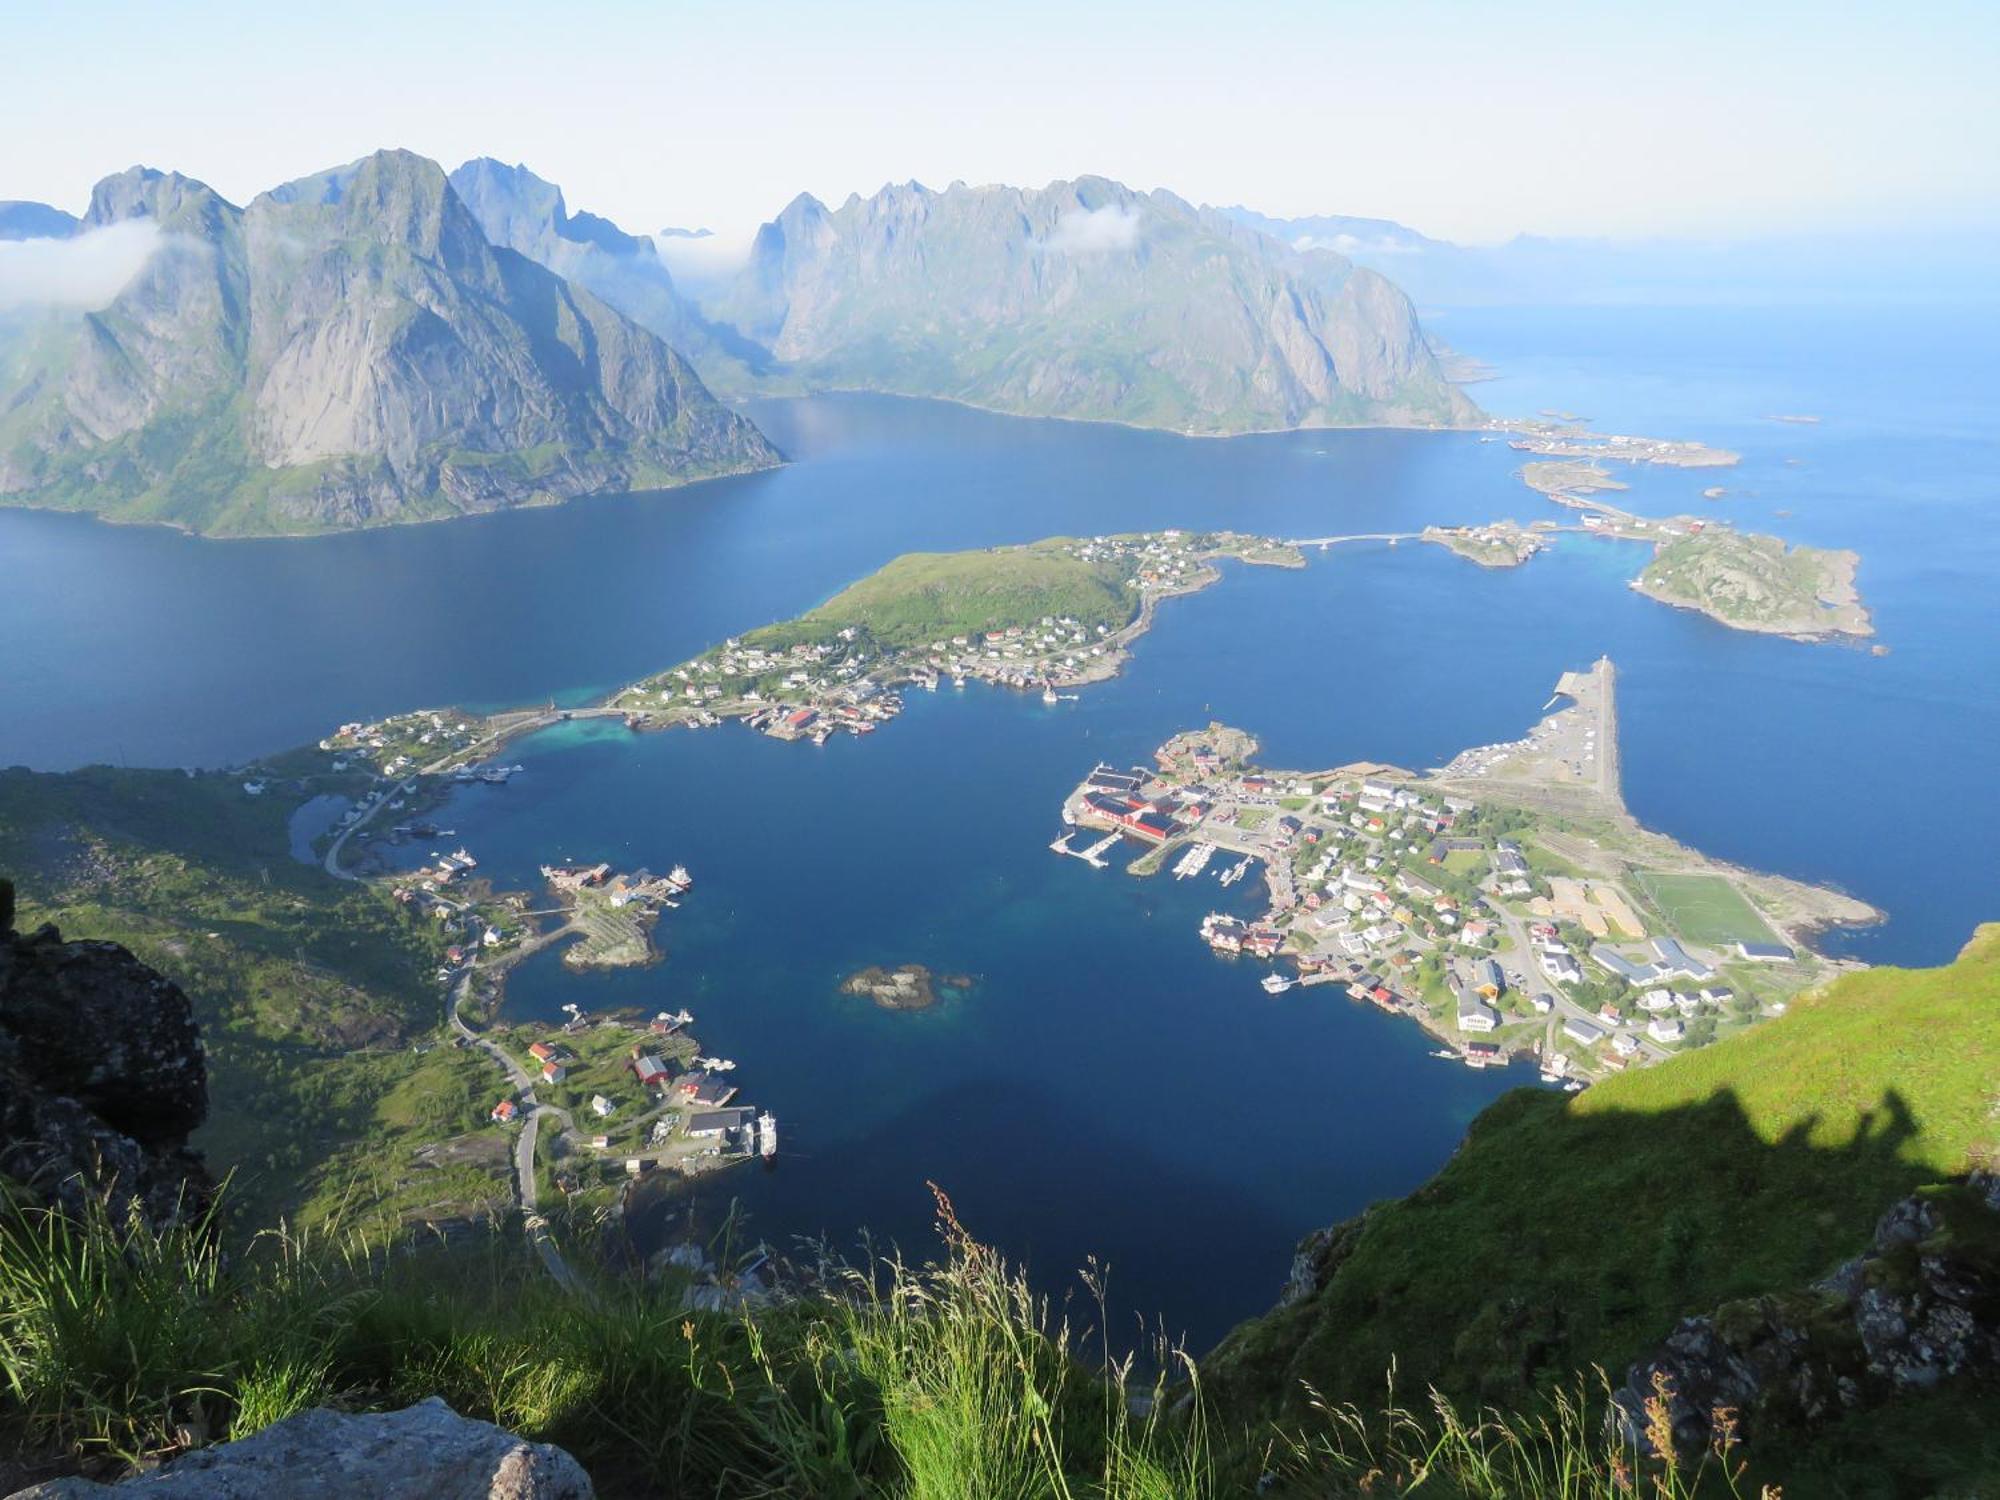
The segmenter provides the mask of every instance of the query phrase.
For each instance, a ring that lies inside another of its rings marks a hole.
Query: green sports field
[[[1706,945],[1723,945],[1738,942],[1775,942],[1776,936],[1744,895],[1726,877],[1706,874],[1678,874],[1644,871],[1638,873],[1637,882],[1674,934],[1686,941]]]

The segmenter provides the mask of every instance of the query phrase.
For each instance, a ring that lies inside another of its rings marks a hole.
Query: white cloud
[[[61,306],[97,309],[109,303],[131,280],[159,246],[162,238],[158,225],[147,219],[133,219],[95,229],[73,238],[0,241],[0,310],[37,306]]]
[[[1293,247],[1301,251],[1324,249],[1346,256],[1358,254],[1391,255],[1419,253],[1421,247],[1399,242],[1391,238],[1366,239],[1349,233],[1339,233],[1329,237],[1301,235],[1292,240]]]
[[[1108,205],[1094,210],[1072,209],[1063,214],[1052,231],[1040,243],[1040,248],[1048,252],[1078,255],[1129,249],[1137,242],[1142,218],[1138,210],[1117,205]]]

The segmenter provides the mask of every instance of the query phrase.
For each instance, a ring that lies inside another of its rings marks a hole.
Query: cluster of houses
[[[913,681],[934,689],[947,674],[959,686],[970,680],[1049,693],[1098,679],[1116,662],[1111,624],[1051,614],[1031,623],[1008,623],[905,647],[883,645],[853,625],[837,629],[823,639],[763,644],[731,638],[720,648],[648,682],[620,704],[639,704],[627,722],[641,728],[655,699],[660,710],[699,724],[719,723],[721,716],[743,717],[772,737],[821,743],[836,732],[867,733],[902,710],[893,688]],[[1206,579],[1203,546],[1218,541],[1171,530],[1156,534],[1096,537],[1066,544],[1062,552],[1081,561],[1129,570],[1126,586],[1142,597],[1191,589]],[[1224,537],[1221,544],[1251,551],[1278,545],[1259,539]]]
[[[335,754],[332,770],[346,770],[351,758],[362,758],[383,775],[394,777],[414,767],[418,757],[429,761],[472,744],[478,732],[476,724],[454,713],[426,710],[388,717],[379,721],[343,723],[330,735],[318,742],[319,749]]]
[[[741,1090],[726,1074],[735,1065],[724,1060],[696,1058],[693,1066],[679,1066],[661,1057],[660,1044],[679,1033],[693,1018],[684,1010],[676,1014],[662,1012],[649,1023],[650,1038],[633,1044],[624,1065],[642,1092],[669,1109],[656,1119],[647,1145],[654,1148],[668,1146],[677,1130],[689,1141],[702,1143],[713,1156],[758,1150],[767,1157],[776,1151],[776,1121],[752,1108],[733,1105]],[[558,1085],[568,1082],[579,1059],[560,1039],[544,1039],[528,1047],[532,1067],[543,1084]],[[592,1092],[587,1106],[598,1121],[610,1121],[621,1109],[619,1101],[602,1092]],[[504,1125],[520,1118],[521,1102],[504,1097],[490,1111],[491,1120]],[[592,1146],[601,1152],[612,1148],[608,1130],[590,1136]],[[639,1158],[626,1163],[636,1176]]]
[[[1518,927],[1504,913],[1546,892],[1520,840],[1470,833],[1482,824],[1474,804],[1386,776],[1274,776],[1242,765],[1251,744],[1228,729],[1178,735],[1156,753],[1159,771],[1098,765],[1064,805],[1072,820],[1160,845],[1186,845],[1176,876],[1199,875],[1215,852],[1263,860],[1272,899],[1260,916],[1211,913],[1200,926],[1203,939],[1217,952],[1288,961],[1303,984],[1342,980],[1349,995],[1387,1010],[1455,1022],[1459,1049],[1470,1062],[1499,1045],[1481,1040],[1511,1024],[1509,1010],[1559,1018],[1563,1036],[1585,1048],[1611,1043],[1601,1055],[1606,1066],[1619,1065],[1653,1043],[1670,1046],[1686,1040],[1690,1023],[1737,998],[1717,977],[1726,957],[1783,962],[1796,956],[1781,944],[1736,944],[1732,955],[1695,954],[1676,936],[1658,936],[1645,945],[1566,940],[1554,920],[1525,917]],[[1561,997],[1594,975],[1614,978],[1625,998],[1589,1020]],[[1447,1011],[1416,976],[1439,959]],[[1496,955],[1503,930],[1528,938],[1506,969]],[[1266,987],[1282,990],[1290,982],[1275,974]]]

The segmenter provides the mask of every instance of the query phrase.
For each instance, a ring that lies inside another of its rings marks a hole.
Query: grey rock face
[[[205,1062],[189,1000],[177,986],[114,943],[64,941],[52,926],[29,936],[0,930],[0,1173],[23,1184],[40,1199],[77,1210],[90,1198],[104,1198],[117,1220],[135,1206],[155,1225],[204,1208],[213,1185],[186,1140],[207,1114]]]
[[[278,1423],[249,1438],[191,1453],[156,1473],[112,1485],[68,1477],[19,1491],[8,1500],[216,1500],[290,1500],[290,1496],[320,1500],[591,1500],[593,1486],[579,1464],[559,1447],[528,1442],[492,1425],[459,1416],[438,1398],[385,1414],[348,1414],[316,1409]]]
[[[84,227],[145,218],[160,227],[159,248],[107,309],[46,328],[0,399],[0,492],[225,532],[295,531],[441,516],[620,488],[640,488],[767,466],[778,458],[748,421],[717,404],[686,362],[652,334],[531,260],[493,245],[435,164],[405,152],[385,152],[267,193],[240,210],[192,179],[136,168],[98,184]]]
[[[1676,1449],[1691,1459],[1712,1444],[1721,1412],[1745,1438],[1770,1427],[1809,1428],[1837,1413],[1903,1392],[1929,1389],[1948,1379],[2000,1371],[2000,1178],[1976,1173],[1962,1186],[1913,1196],[1894,1205],[1879,1221],[1870,1250],[1807,1290],[1726,1305],[1711,1315],[1684,1319],[1660,1348],[1632,1366],[1614,1400],[1629,1436],[1639,1442],[1648,1430],[1648,1403],[1664,1400]]]
[[[1215,211],[1195,208],[1167,192],[1138,193],[1100,177],[1039,188],[893,186],[833,209],[803,195],[760,231],[748,267],[711,315],[763,344],[804,382],[948,397],[1008,411],[1106,419],[1208,432],[1363,423],[1448,424],[1472,419],[1477,409],[1443,377],[1407,299],[1391,283],[1329,252],[1296,250]]]
[[[510,166],[489,158],[477,158],[452,171],[449,180],[492,244],[515,251],[592,294],[662,340],[696,367],[706,383],[739,390],[749,386],[757,350],[709,322],[694,302],[682,294],[650,237],[630,235],[599,215],[570,211],[560,188],[520,165]]]

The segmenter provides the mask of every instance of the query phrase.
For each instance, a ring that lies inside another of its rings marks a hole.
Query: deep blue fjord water
[[[746,1093],[785,1122],[779,1169],[724,1178],[760,1233],[929,1244],[927,1177],[947,1188],[972,1230],[1023,1257],[1059,1292],[1090,1255],[1109,1265],[1118,1303],[1205,1343],[1273,1298],[1298,1235],[1417,1183],[1445,1158],[1478,1108],[1523,1075],[1481,1075],[1428,1058],[1421,1033],[1322,990],[1263,996],[1256,968],[1210,959],[1193,931],[1201,912],[1230,898],[1212,882],[1136,881],[1048,854],[1059,797],[1095,759],[1136,760],[1174,730],[1218,717],[1253,730],[1276,765],[1378,758],[1421,767],[1530,724],[1560,671],[1607,652],[1619,663],[1627,799],[1645,822],[1720,857],[1846,888],[1890,914],[1835,946],[1878,962],[1939,963],[1984,919],[1998,917],[2000,421],[1980,359],[2000,318],[1935,327],[1878,313],[1507,309],[1441,317],[1443,335],[1504,373],[1472,392],[1494,412],[1581,411],[1607,430],[1704,439],[1746,454],[1734,471],[1640,471],[1628,502],[1639,511],[1707,510],[1799,540],[1855,548],[1886,655],[1745,636],[1630,594],[1639,550],[1575,537],[1524,569],[1488,574],[1433,548],[1369,546],[1316,555],[1303,573],[1237,568],[1213,591],[1168,605],[1125,676],[1059,706],[978,689],[909,695],[906,715],[868,740],[785,746],[739,729],[636,737],[600,726],[564,725],[510,751],[528,769],[507,788],[463,792],[448,819],[499,882],[531,886],[551,858],[691,867],[697,890],[658,930],[668,961],[647,971],[578,978],[543,954],[512,981],[515,1014],[552,1017],[560,1004],[691,1007],[708,1046],[739,1060]],[[60,516],[0,511],[0,764],[219,764],[317,737],[338,721],[427,704],[581,700],[749,626],[794,614],[900,551],[1175,525],[1314,535],[1554,513],[1511,476],[1519,455],[1471,436],[1364,431],[1204,441],[875,397],[760,403],[753,414],[795,463],[783,471],[674,493],[314,541],[209,543]],[[921,1015],[891,1015],[833,992],[854,967],[911,961],[979,976],[973,994]],[[1770,423],[1771,413],[1819,414],[1817,427]]]

